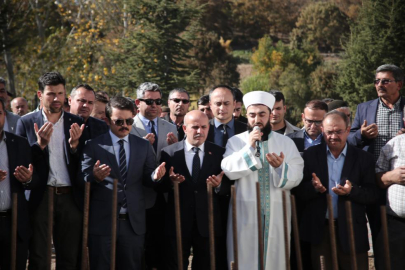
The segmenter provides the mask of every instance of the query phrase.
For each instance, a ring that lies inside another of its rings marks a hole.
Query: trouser
[[[325,225],[326,227],[324,230],[321,243],[316,245],[312,244],[311,247],[311,257],[313,269],[321,270],[320,256],[324,256],[325,268],[323,269],[333,269],[330,236],[330,232],[329,225]],[[340,270],[351,270],[351,257],[349,253],[344,253],[341,244],[338,237],[336,239],[336,244],[338,264]],[[360,270],[368,270],[368,255],[366,251],[362,253],[356,253],[357,269]],[[335,224],[335,232],[339,231],[338,230]]]
[[[146,269],[151,269],[153,268],[162,269],[164,265],[164,261],[162,259],[164,255],[164,246],[161,241],[164,239],[163,226],[165,218],[165,200],[162,193],[158,193],[156,197],[156,201],[154,206],[150,209],[146,209],[146,224],[145,247],[145,257]]]
[[[136,235],[131,226],[130,222],[127,218],[126,220],[118,220],[117,225],[116,257],[115,264],[117,270],[138,270],[142,269],[142,259],[145,236],[143,235]],[[89,246],[90,268],[96,270],[109,270],[111,261],[111,235],[95,235],[89,234]]]
[[[387,217],[388,237],[389,241],[389,251],[391,266],[391,270],[401,270],[405,269],[405,219],[393,216],[388,214]],[[377,249],[380,254],[384,255],[386,248],[384,244],[383,232],[381,231],[377,239],[377,243],[374,247],[375,251]],[[378,262],[378,269],[386,269],[385,264],[386,257],[382,257]]]
[[[183,269],[188,270],[190,251],[192,246],[193,250],[192,270],[205,270],[210,269],[210,250],[209,237],[202,237],[198,231],[197,224],[195,219],[193,224],[193,228],[192,232],[189,236],[185,237],[183,233],[182,239],[183,259]],[[165,262],[166,266],[165,269],[172,270],[178,270],[177,249],[177,245],[176,236],[166,236],[166,251]],[[224,269],[220,267],[220,259],[218,250],[219,242],[221,238],[215,236],[215,245],[216,269]]]
[[[11,240],[12,222],[11,220],[12,218],[10,210],[8,213],[3,213],[0,217],[0,269],[11,269]],[[16,257],[16,270],[25,270],[28,252],[28,241],[24,241],[17,236]]]
[[[69,270],[78,269],[80,265],[80,260],[83,218],[82,213],[79,209],[74,200],[72,193],[63,194],[54,194],[53,233],[53,239],[56,255],[56,270]],[[39,206],[31,215],[31,223],[33,234],[29,249],[29,270],[37,270],[47,269],[48,262],[47,259],[47,252],[48,212],[48,194],[49,190],[47,189]]]

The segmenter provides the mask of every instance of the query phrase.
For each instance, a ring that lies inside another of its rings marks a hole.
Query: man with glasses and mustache
[[[358,269],[368,269],[368,254],[369,246],[365,206],[375,202],[378,196],[378,192],[374,172],[374,161],[372,155],[346,143],[350,131],[349,120],[344,113],[335,110],[326,114],[322,122],[322,130],[325,143],[308,148],[304,153],[304,176],[302,182],[295,190],[295,195],[305,202],[300,228],[300,239],[311,243],[311,251],[312,269],[322,269],[319,257],[324,255],[325,263],[325,269],[332,269],[332,258],[330,246],[330,226],[334,226],[336,233],[337,253],[339,269],[351,269],[351,258],[348,237],[345,202],[351,201],[352,215],[355,219],[353,226],[357,265]],[[333,214],[333,220],[329,220],[329,213],[327,209],[327,198],[326,194],[330,194],[332,198]]]
[[[56,267],[62,269],[77,269],[79,265],[82,233],[82,213],[80,209],[80,203],[83,197],[82,186],[77,180],[77,174],[80,158],[80,150],[83,144],[82,135],[85,126],[81,117],[62,111],[65,97],[65,80],[59,72],[48,72],[39,77],[37,94],[43,105],[41,110],[21,117],[17,124],[17,134],[26,138],[31,146],[34,159],[34,166],[38,171],[42,183],[31,191],[29,202],[31,221],[33,232],[29,249],[29,269],[48,269],[47,250],[46,246],[48,226],[48,192],[54,192],[54,199],[53,242],[55,247],[56,257]]]
[[[162,104],[162,92],[158,84],[147,82],[140,85],[137,89],[137,98],[135,101],[140,112],[134,118],[133,126],[144,130],[148,133],[147,136],[152,136],[155,140],[153,144],[153,148],[156,154],[156,164],[160,159],[161,153],[161,149],[178,141],[177,136],[177,131],[176,126],[160,118],[160,108]],[[164,198],[163,194],[155,192],[152,188],[144,187],[146,210],[146,218],[147,230],[145,238],[145,258],[147,269],[161,269],[164,265],[161,259],[163,255],[163,247],[160,242],[164,237],[161,225],[164,221],[164,214],[166,202]]]
[[[116,269],[141,269],[146,229],[145,214],[145,200],[142,185],[153,187],[154,182],[159,181],[166,171],[164,163],[155,170],[156,166],[155,156],[152,147],[149,142],[130,133],[133,122],[134,106],[132,102],[124,97],[113,97],[106,106],[106,113],[110,127],[110,131],[94,139],[88,141],[83,152],[80,180],[91,183],[91,194],[89,220],[89,252],[91,269],[110,269],[111,233],[111,213],[112,187],[114,179],[119,179],[118,189],[117,230]]]
[[[80,117],[82,117],[85,123],[85,131],[84,136],[85,140],[94,138],[108,131],[108,127],[105,122],[90,116],[93,110],[95,102],[95,93],[93,88],[87,84],[80,84],[75,87],[72,90],[69,98],[70,112],[71,113]]]
[[[354,121],[353,121],[349,137],[347,142],[373,154],[375,162],[379,157],[381,148],[391,139],[401,132],[404,127],[404,114],[403,109],[405,105],[405,97],[401,97],[400,91],[403,85],[404,77],[403,70],[392,64],[384,64],[376,69],[374,84],[378,98],[358,105]],[[367,214],[370,224],[372,235],[373,243],[376,243],[376,238],[381,228],[380,211],[380,206],[386,204],[386,189],[381,189],[378,204],[367,206]],[[376,265],[378,265],[378,260],[382,259],[383,254],[376,252],[375,257]]]
[[[178,140],[180,141],[184,139],[185,133],[183,129],[183,121],[186,114],[187,114],[190,103],[190,98],[188,93],[185,89],[179,88],[174,88],[169,94],[168,105],[170,109],[170,115],[166,115],[164,119],[172,124],[176,125],[178,134]]]

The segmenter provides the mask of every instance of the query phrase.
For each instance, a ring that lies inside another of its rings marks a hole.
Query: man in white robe
[[[221,166],[228,178],[235,181],[237,212],[237,223],[238,259],[239,269],[259,269],[259,254],[256,197],[256,182],[260,182],[261,206],[264,243],[264,258],[266,270],[281,270],[286,269],[282,198],[282,192],[287,191],[288,229],[288,236],[291,230],[290,225],[291,210],[290,205],[290,190],[302,181],[304,163],[293,141],[289,138],[271,131],[271,127],[269,122],[270,112],[274,104],[274,98],[271,94],[261,91],[255,91],[247,94],[243,97],[244,104],[247,109],[248,131],[235,136],[229,139]],[[230,209],[228,219],[227,243],[228,257],[228,263],[234,260],[233,247],[232,213]],[[259,141],[260,150],[256,145],[256,141]],[[255,125],[261,129],[254,129]]]

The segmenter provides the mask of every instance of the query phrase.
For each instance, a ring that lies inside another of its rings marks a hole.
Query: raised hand
[[[184,181],[185,181],[185,177],[179,174],[174,173],[174,169],[175,168],[171,167],[169,172],[169,176],[172,182],[176,182],[174,181],[181,183]]]
[[[315,173],[312,173],[313,179],[312,178],[312,183],[317,192],[323,193],[327,190],[326,189],[322,184],[320,180],[316,175]]]
[[[274,153],[270,153],[266,154],[266,158],[268,162],[272,167],[277,168],[282,164],[284,160],[284,156],[283,152],[280,152],[280,156]]]
[[[15,170],[14,175],[18,181],[24,183],[29,181],[32,179],[33,169],[33,165],[31,164],[30,163],[28,168],[27,168],[23,166],[17,166]]]
[[[79,124],[75,123],[71,125],[71,129],[69,131],[70,135],[69,142],[70,146],[72,149],[76,149],[79,143],[79,140],[84,130],[85,126],[83,123],[79,128]]]
[[[110,174],[111,170],[111,169],[108,165],[104,164],[100,165],[100,161],[98,159],[93,168],[93,175],[96,181],[100,182],[104,180]]]
[[[364,120],[364,121],[361,127],[361,135],[369,139],[373,139],[377,137],[378,133],[378,127],[376,123],[370,124],[372,125],[367,125],[367,120]]]
[[[207,179],[207,183],[210,183],[213,187],[217,187],[221,184],[224,173],[223,170],[221,173],[216,176],[214,175],[208,177]]]
[[[53,130],[53,124],[50,122],[46,122],[39,130],[37,123],[34,123],[34,128],[37,138],[37,142],[40,147],[42,150],[49,144]]]
[[[165,162],[163,162],[156,168],[153,179],[156,180],[160,180],[165,174],[166,173]]]

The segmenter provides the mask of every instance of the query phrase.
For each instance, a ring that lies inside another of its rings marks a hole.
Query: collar
[[[123,138],[120,138],[116,136],[116,135],[112,133],[111,129],[110,128],[109,133],[110,135],[112,140],[113,146],[114,144],[118,144],[119,139],[120,140],[123,140],[128,143],[129,143],[129,134]]]
[[[232,118],[228,123],[224,123],[231,129],[233,129],[234,125],[234,119],[232,116]],[[220,123],[215,117],[214,119],[214,124],[217,129],[220,125],[222,125],[222,123]]]
[[[313,141],[318,141],[316,140],[321,139],[322,135],[323,137],[322,132],[319,134],[315,140],[312,140],[312,138],[310,138],[310,137],[307,133],[305,129],[304,130],[304,136],[306,139],[310,139]]]
[[[379,104],[383,106],[388,109],[392,110],[395,109],[393,110],[398,110],[400,107],[402,96],[400,96],[400,97],[394,105],[393,109],[389,108],[382,100],[383,99],[379,98]]]
[[[140,113],[138,115],[140,119],[143,123],[145,126],[149,126],[149,122],[152,121],[146,118]],[[158,123],[157,124],[158,118],[157,116],[156,118],[152,120],[155,124],[156,127]]]
[[[186,151],[192,151],[192,148],[196,146],[191,145],[185,138],[184,142],[185,144],[184,146]],[[205,142],[199,146],[198,147],[202,153],[203,151],[204,153],[204,148]]]
[[[6,134],[4,130],[2,132],[2,136],[0,138],[0,144],[1,142],[2,141],[6,142]]]
[[[43,109],[41,109],[41,112],[44,120],[44,124],[46,122],[49,122],[45,113]],[[60,117],[56,123],[54,124],[60,123],[64,116],[64,110],[62,110],[62,113]]]
[[[344,156],[346,157],[347,151],[347,141],[345,145],[345,146],[341,153],[340,153],[338,158],[343,155]],[[327,152],[327,154],[329,154],[333,157],[334,157],[329,148],[327,144],[326,146]]]

